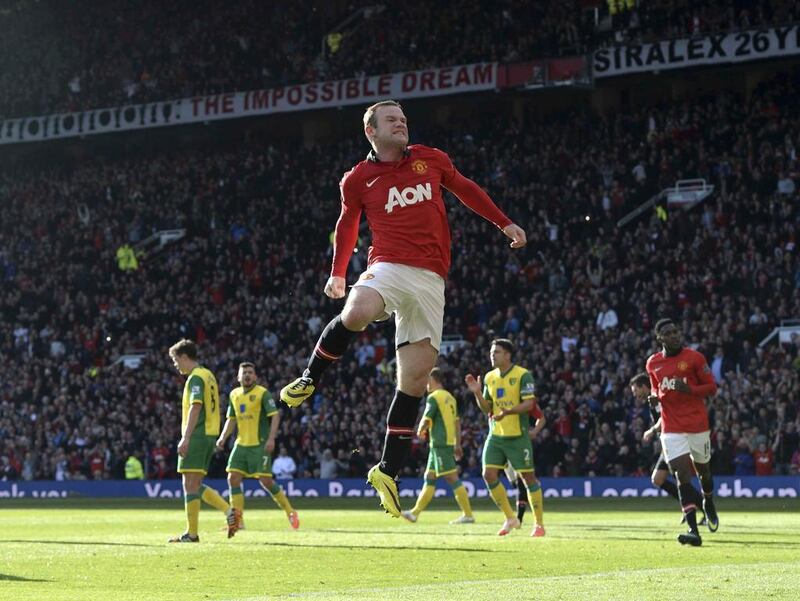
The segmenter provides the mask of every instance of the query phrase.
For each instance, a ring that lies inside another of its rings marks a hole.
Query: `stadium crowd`
[[[0,12],[0,117],[30,116],[219,93],[485,61],[515,62],[550,56],[583,54],[602,44],[648,40],[800,21],[800,5],[790,0],[586,0],[526,2],[475,0],[446,3],[412,1],[359,8],[344,0],[308,3],[243,0],[223,6],[209,0],[179,0],[171,3],[79,0],[67,3],[50,0],[14,0]]]
[[[587,112],[526,118],[523,126],[502,113],[421,132],[411,122],[412,140],[446,148],[461,171],[483,185],[502,208],[527,229],[531,243],[521,252],[511,252],[499,234],[450,197],[454,263],[448,284],[445,333],[464,340],[440,359],[450,388],[462,404],[463,476],[478,476],[486,424],[463,385],[463,374],[488,371],[488,345],[495,336],[510,337],[519,346],[515,360],[533,372],[548,426],[534,443],[537,472],[543,476],[645,474],[653,462],[658,443],[642,443],[642,431],[651,425],[647,410],[631,396],[627,384],[655,348],[651,331],[656,319],[667,314],[679,320],[689,341],[705,354],[721,390],[711,404],[714,473],[800,473],[800,343],[757,345],[781,320],[800,316],[800,262],[797,249],[800,122],[795,107],[800,80],[797,72],[761,85],[748,100],[724,94],[678,103],[645,106],[602,119]],[[20,164],[0,170],[0,280],[0,466],[2,478],[122,478],[127,457],[138,454],[151,478],[174,477],[183,380],[172,368],[165,350],[181,336],[195,338],[224,391],[234,388],[238,362],[252,360],[273,393],[301,370],[321,328],[339,309],[321,293],[330,266],[330,234],[339,210],[337,183],[342,173],[365,155],[367,147],[354,122],[354,136],[335,145],[303,147],[255,142],[228,150],[165,151],[121,160],[98,159],[54,168]],[[389,324],[370,327],[326,378],[312,402],[293,412],[283,407],[275,472],[285,477],[361,477],[380,455],[385,409],[393,391],[393,329]],[[690,212],[650,213],[620,230],[616,219],[660,189],[688,176],[702,176],[717,187],[714,195]],[[118,269],[116,249],[139,243],[155,231],[186,227],[186,238],[138,260],[138,269]],[[141,367],[130,370],[112,360],[130,349],[145,349]],[[405,475],[419,474],[427,453],[419,443]],[[365,266],[367,240],[352,260],[350,279]],[[225,456],[216,455],[211,476],[223,475]]]

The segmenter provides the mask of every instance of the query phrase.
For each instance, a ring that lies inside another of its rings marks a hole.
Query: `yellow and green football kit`
[[[272,416],[279,412],[270,391],[259,384],[247,389],[239,386],[230,393],[228,410],[225,417],[235,420],[237,425],[237,437],[226,469],[228,473],[238,473],[248,478],[272,477],[271,456],[264,448],[269,436]],[[273,481],[270,486],[262,485],[272,497],[276,504],[284,510],[293,528],[298,528],[297,515],[281,487]],[[244,512],[244,493],[240,486],[230,487],[230,501],[232,506]]]
[[[534,469],[532,447],[528,433],[529,419],[528,411],[527,413],[506,415],[503,419],[490,419],[490,431],[484,446],[483,455],[483,467],[503,469],[508,462],[517,473],[532,472]],[[483,398],[490,402],[490,415],[497,415],[502,409],[510,409],[530,399],[535,398],[533,376],[525,369],[514,364],[503,374],[497,368],[487,373],[484,379]]]
[[[437,477],[456,472],[456,465],[453,452],[456,439],[456,432],[459,425],[459,419],[456,399],[449,392],[443,389],[438,389],[428,395],[423,420],[429,422],[430,446],[427,467],[427,471],[434,471]]]
[[[278,412],[274,399],[264,386],[256,385],[247,390],[240,386],[231,392],[227,414],[227,418],[237,420],[237,436],[233,450],[230,456],[226,471],[240,473],[247,477],[272,476],[271,467],[271,456],[265,451],[264,446],[270,431],[270,418]]]
[[[185,383],[182,400],[182,411],[181,432],[184,432],[192,405],[198,404],[202,407],[195,427],[190,437],[188,450],[186,456],[178,458],[178,473],[199,473],[206,474],[215,449],[215,442],[220,430],[220,420],[219,391],[216,379],[213,373],[205,367],[197,366],[190,372]]]
[[[456,399],[446,389],[437,389],[428,395],[422,420],[428,422],[430,447],[426,472],[434,472],[435,478],[425,480],[423,487],[412,510],[400,513],[408,520],[415,521],[417,516],[426,508],[435,495],[435,481],[439,476],[457,475],[457,467],[454,455],[454,448],[460,423]],[[450,485],[457,503],[462,511],[462,517],[455,521],[458,523],[470,523],[474,521],[468,495],[462,483],[457,477]]]

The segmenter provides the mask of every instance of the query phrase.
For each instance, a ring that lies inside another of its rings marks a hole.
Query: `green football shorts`
[[[226,471],[240,473],[247,477],[251,477],[272,476],[271,466],[272,464],[271,457],[264,449],[263,445],[247,446],[236,444],[233,449],[230,456]]]
[[[443,476],[452,473],[456,473],[457,469],[454,454],[454,446],[444,446],[438,447],[430,446],[426,471],[434,471],[437,477]]]
[[[192,435],[189,441],[188,451],[185,457],[178,457],[178,473],[200,473],[207,474],[211,459],[215,450],[216,437],[203,434]]]
[[[533,472],[534,468],[531,441],[527,435],[505,438],[492,436],[488,437],[484,445],[482,460],[484,466],[503,470],[507,462],[510,464],[517,473]]]

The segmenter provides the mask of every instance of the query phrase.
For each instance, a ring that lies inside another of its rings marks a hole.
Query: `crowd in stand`
[[[550,56],[583,54],[602,44],[656,39],[800,21],[800,5],[790,0],[584,0],[528,2],[473,0],[445,3],[422,2],[380,3],[361,8],[343,0],[310,3],[245,0],[224,5],[208,0],[179,0],[172,3],[80,0],[66,3],[55,0],[17,0],[0,11],[0,117],[30,116],[284,85],[486,61],[515,62]]]
[[[658,318],[671,315],[681,324],[687,341],[705,354],[721,390],[710,402],[715,473],[798,473],[800,469],[800,343],[758,345],[781,320],[800,316],[800,261],[798,255],[800,117],[795,109],[800,83],[796,72],[762,85],[748,100],[722,94],[681,103],[647,106],[603,119],[585,112],[525,118],[524,125],[501,113],[422,132],[411,126],[412,140],[445,148],[463,173],[481,183],[516,222],[526,227],[531,243],[522,251],[511,251],[500,234],[450,197],[448,203],[455,253],[447,291],[445,334],[461,336],[464,343],[440,358],[448,386],[461,403],[464,452],[462,476],[478,476],[486,424],[463,384],[463,374],[487,372],[489,342],[496,336],[510,337],[518,347],[515,360],[535,374],[538,400],[549,422],[533,445],[540,476],[646,474],[659,448],[641,440],[650,422],[647,409],[632,398],[627,385],[655,348],[651,329]],[[273,393],[302,370],[321,329],[341,307],[321,294],[330,266],[330,237],[339,210],[337,181],[343,172],[363,157],[368,146],[353,123],[354,136],[335,145],[302,148],[254,143],[232,150],[157,153],[121,160],[92,160],[73,166],[0,170],[0,377],[0,478],[120,478],[129,455],[139,454],[152,478],[174,477],[183,378],[174,372],[165,350],[180,337],[200,342],[203,362],[217,374],[222,391],[232,390],[239,361],[252,361]],[[392,325],[370,326],[326,378],[314,399],[295,411],[283,407],[275,469],[278,476],[361,477],[379,457],[384,431],[383,417],[394,387]],[[717,187],[714,194],[696,209],[649,213],[622,229],[616,220],[654,192],[686,176],[702,176]],[[118,270],[115,251],[126,243],[134,247],[154,231],[184,227],[188,236],[157,253],[139,257],[137,269]],[[132,348],[146,352],[138,370],[112,362]],[[350,281],[366,266],[366,239],[352,259]],[[418,475],[427,449],[419,442],[405,475]],[[211,475],[223,475],[226,456],[216,455]]]

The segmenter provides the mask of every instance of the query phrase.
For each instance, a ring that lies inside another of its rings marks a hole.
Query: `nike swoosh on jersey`
[[[372,185],[382,176],[375,177],[372,181],[366,182],[366,186],[368,187],[372,187]]]

